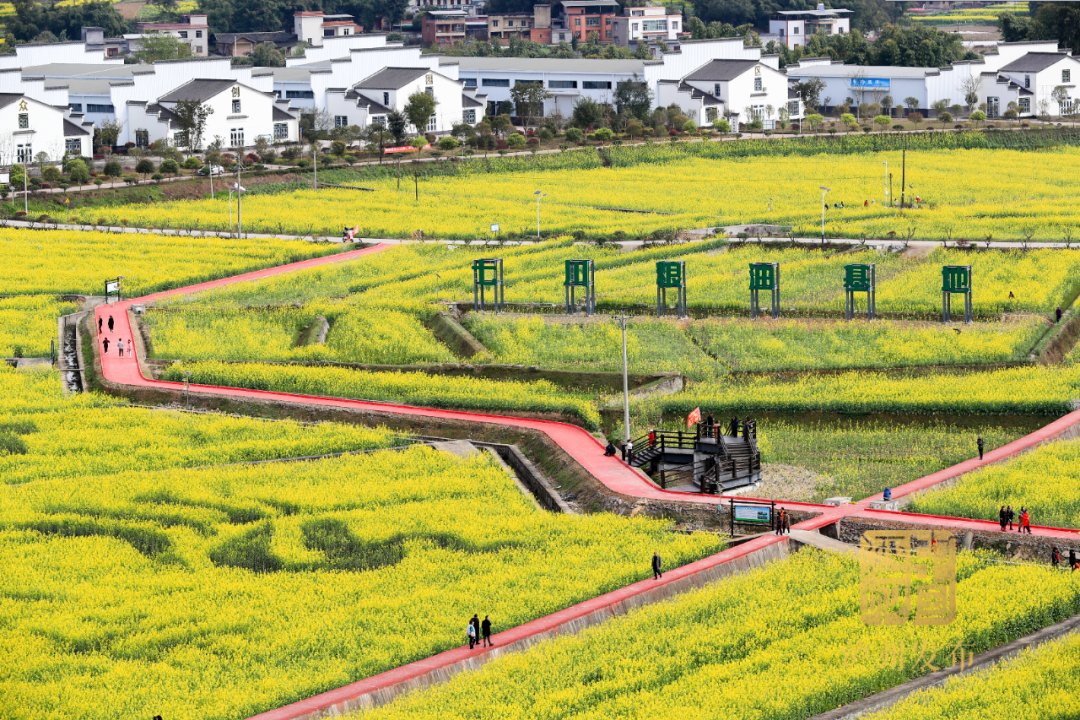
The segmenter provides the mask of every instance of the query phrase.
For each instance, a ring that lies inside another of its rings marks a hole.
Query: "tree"
[[[437,103],[433,95],[421,91],[411,95],[407,101],[404,110],[405,115],[418,133],[425,132],[430,118],[434,115]]]
[[[145,177],[155,172],[155,165],[149,158],[144,158],[139,160],[135,167],[135,172],[144,176]]]
[[[820,114],[812,113],[805,116],[805,120],[812,130],[815,131],[819,130],[824,121],[824,117]]]
[[[980,110],[976,110],[970,113],[970,119],[975,126],[978,127],[980,123],[986,120],[986,114]]]
[[[891,123],[891,119],[885,115],[879,115],[873,118],[873,123],[882,131],[886,131]]]
[[[180,39],[171,35],[160,33],[151,33],[143,36],[141,40],[139,49],[131,55],[139,62],[149,64],[163,60],[190,58],[192,54],[190,46]]]
[[[980,82],[979,77],[971,76],[962,81],[961,86],[961,90],[964,94],[964,101],[966,105],[967,112],[970,114],[977,105],[979,96]]]
[[[908,110],[909,113],[914,112],[918,110],[920,106],[920,102],[918,98],[911,96],[904,98],[904,104]]]
[[[939,117],[948,110],[948,100],[942,99],[934,102],[931,106],[932,110],[934,111],[936,116]]]
[[[854,115],[850,113],[843,113],[840,117],[840,122],[846,127],[850,130],[855,129],[858,125],[857,121]]]
[[[44,173],[46,164],[50,162],[50,157],[48,153],[43,151],[40,151],[34,155],[34,161],[38,164],[39,173]]]
[[[515,106],[516,113],[527,126],[535,125],[539,118],[543,116],[544,102],[551,95],[545,90],[542,80],[533,82],[520,82],[516,83],[510,94]]]
[[[794,90],[802,99],[805,108],[818,108],[820,105],[820,95],[825,86],[824,82],[816,77],[808,80],[798,82],[794,84]]]
[[[213,112],[212,108],[197,100],[182,100],[177,102],[173,111],[185,145],[189,152],[196,152],[201,148],[207,119]]]
[[[947,126],[948,124],[953,122],[954,118],[950,111],[943,111],[938,115],[938,119],[942,122],[943,127]]]
[[[893,97],[887,94],[881,98],[880,105],[883,113],[891,118],[892,116],[892,110],[895,105]]]
[[[167,159],[162,161],[159,167],[160,172],[165,174],[172,175],[178,174],[180,170],[179,165],[175,160]]]
[[[498,137],[504,135],[514,127],[509,114],[502,113],[491,119],[491,128]]]
[[[95,147],[105,147],[110,149],[117,144],[120,128],[119,124],[115,121],[109,120],[101,122],[94,130],[94,143]]]
[[[90,178],[90,173],[85,161],[80,158],[70,158],[66,164],[66,171],[72,183],[79,184],[84,184],[89,182]]]
[[[1051,98],[1058,104],[1058,115],[1063,115],[1068,114],[1067,111],[1066,104],[1069,98],[1068,91],[1066,87],[1060,85],[1055,87],[1051,94]]]
[[[907,118],[912,124],[917,125],[921,123],[923,119],[923,114],[917,111],[913,111],[908,113]]]
[[[395,145],[401,146],[407,138],[407,127],[408,121],[405,115],[396,110],[391,110],[387,115],[387,127],[393,139]]]
[[[104,163],[103,174],[109,177],[121,177],[123,170],[119,161],[112,159]]]
[[[628,136],[632,139],[639,137],[644,133],[644,125],[639,119],[634,118],[626,122],[625,129]]]
[[[5,30],[9,43],[26,42],[39,38],[49,40],[79,38],[82,26],[100,26],[107,37],[118,36],[128,31],[128,24],[120,15],[111,2],[96,0],[86,3],[63,5],[59,3],[46,3],[33,0],[13,0],[14,14],[5,18]]]
[[[625,80],[617,83],[614,95],[614,101],[617,113],[627,119],[634,118],[642,121],[647,119],[652,108],[652,96],[646,83],[633,80]]]
[[[284,55],[272,42],[263,42],[256,45],[252,52],[251,57],[254,65],[258,67],[284,67],[286,63]]]
[[[604,125],[606,113],[604,107],[599,103],[589,98],[583,97],[575,104],[571,118],[571,124],[582,129],[595,128]]]

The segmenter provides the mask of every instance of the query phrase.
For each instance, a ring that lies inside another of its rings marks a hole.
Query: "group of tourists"
[[[119,357],[125,357],[125,349],[127,349],[131,357],[135,357],[135,349],[132,340],[128,339],[126,345],[122,337],[115,341],[115,346]],[[107,355],[111,344],[110,338],[107,336],[102,339],[103,354]],[[107,321],[107,328],[109,333],[114,332],[115,322],[113,316],[109,315]],[[103,318],[98,317],[98,335],[103,335],[105,323]]]
[[[777,535],[790,534],[790,516],[786,509],[781,507],[776,516],[775,534]]]
[[[1014,522],[1017,518],[1016,511],[1009,505],[1002,505],[999,511],[999,522],[1001,531],[1014,530]],[[1031,530],[1030,515],[1028,510],[1022,506],[1019,512],[1019,523],[1015,528],[1019,533],[1031,534]]]
[[[493,646],[491,639],[491,629],[492,625],[488,616],[486,614],[482,622],[475,613],[467,624],[467,638],[470,651],[478,645],[487,646]]]
[[[1068,567],[1074,572],[1080,569],[1080,558],[1077,557],[1077,551],[1071,548],[1068,552]],[[1051,550],[1051,563],[1054,568],[1058,568],[1062,563],[1062,554],[1059,548],[1055,546]]]

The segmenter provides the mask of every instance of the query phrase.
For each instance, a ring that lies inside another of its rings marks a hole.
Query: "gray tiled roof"
[[[1028,53],[1009,63],[1000,69],[1001,72],[1039,72],[1053,65],[1067,57],[1065,53],[1039,53]]]
[[[743,74],[760,63],[756,60],[713,60],[686,76],[683,80],[705,82],[718,82],[729,81]]]
[[[363,80],[359,83],[359,87],[384,90],[397,90],[431,71],[427,68],[417,68],[387,67]]]
[[[194,79],[159,98],[159,102],[170,102],[193,101],[204,102],[236,84],[236,80],[230,79]]]

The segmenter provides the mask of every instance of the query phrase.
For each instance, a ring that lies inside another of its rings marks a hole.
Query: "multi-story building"
[[[843,9],[827,9],[819,2],[815,10],[806,10],[778,11],[769,21],[769,36],[763,36],[762,40],[775,39],[790,49],[802,47],[808,42],[807,37],[815,34],[834,35],[850,33],[850,20],[851,10]]]
[[[208,56],[209,40],[209,28],[207,22],[207,14],[191,14],[182,16],[179,23],[138,23],[137,27],[140,34],[166,34],[177,38],[185,42],[191,49],[192,55],[196,57],[204,57]],[[129,45],[133,51],[137,49],[138,41],[137,37],[129,37]]]
[[[531,13],[514,13],[512,14],[491,14],[487,16],[487,35],[489,40],[505,45],[512,39],[531,40],[535,19],[535,15]]]
[[[463,10],[440,10],[426,12],[422,19],[422,38],[425,45],[448,45],[465,41],[467,36],[466,21],[468,14]]]
[[[677,40],[682,31],[682,14],[668,14],[664,6],[645,6],[625,8],[624,15],[614,18],[611,23],[611,40],[615,45],[628,46],[644,43],[650,44],[660,41],[669,42]]]
[[[294,33],[298,41],[312,47],[322,47],[324,39],[329,38],[346,37],[363,33],[363,28],[355,23],[353,16],[343,14],[327,15],[320,11],[299,11],[294,14]]]
[[[591,34],[595,33],[600,43],[611,43],[611,26],[619,11],[620,5],[612,0],[560,0],[554,4],[559,13],[559,22],[554,25],[560,25],[568,31],[570,36],[580,42],[587,42]]]

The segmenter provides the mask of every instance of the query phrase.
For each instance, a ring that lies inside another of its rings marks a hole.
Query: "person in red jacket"
[[[1020,515],[1020,532],[1030,534],[1031,532],[1030,519],[1029,514],[1026,508],[1022,507]]]

